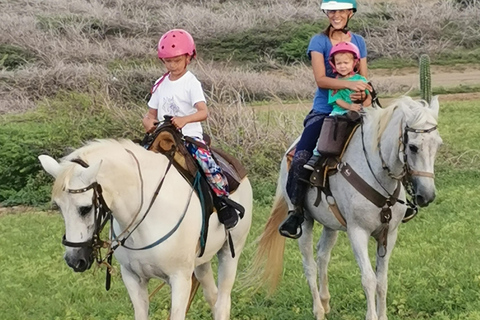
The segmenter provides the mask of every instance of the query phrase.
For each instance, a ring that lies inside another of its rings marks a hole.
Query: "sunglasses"
[[[346,15],[347,14],[352,10],[348,9],[343,9],[341,10],[325,10],[326,15],[331,16],[335,15],[336,12],[337,14],[337,12],[342,15]]]

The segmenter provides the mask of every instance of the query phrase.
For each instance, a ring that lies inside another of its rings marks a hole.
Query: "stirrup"
[[[415,207],[414,208],[408,207],[405,214],[403,219],[402,220],[403,223],[405,223],[409,221],[415,217],[418,213],[418,209],[419,208]]]

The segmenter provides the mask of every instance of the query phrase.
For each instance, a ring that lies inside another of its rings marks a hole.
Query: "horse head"
[[[378,144],[384,168],[392,178],[403,180],[409,192],[419,206],[425,207],[435,199],[434,164],[438,148],[442,145],[442,140],[437,129],[437,122],[439,109],[438,96],[434,96],[430,104],[424,101],[416,101],[409,97],[404,97],[396,101],[392,106],[380,111],[377,115],[379,120],[378,133]]]
[[[96,181],[96,178],[101,165],[101,161],[91,165],[87,165],[81,162],[69,161],[59,163],[51,157],[46,155],[40,155],[39,159],[44,170],[55,178],[52,194],[52,200],[57,205],[61,212],[65,223],[65,234],[62,243],[66,246],[64,258],[67,264],[76,272],[83,272],[90,268],[94,260],[95,233],[98,232],[98,228],[96,218],[98,206],[98,188],[100,188]]]

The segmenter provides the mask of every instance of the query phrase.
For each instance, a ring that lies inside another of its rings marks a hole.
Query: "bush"
[[[134,120],[130,121],[126,126],[124,118],[119,117],[112,107],[98,102],[93,98],[83,94],[71,94],[61,93],[55,99],[47,101],[41,104],[37,111],[17,116],[9,116],[0,127],[0,143],[2,147],[0,151],[0,201],[5,205],[23,204],[28,205],[39,205],[49,200],[50,186],[50,179],[42,172],[40,164],[37,158],[39,154],[47,154],[57,159],[67,154],[73,149],[80,147],[83,142],[97,138],[123,137],[138,138],[140,134],[140,130],[135,131]],[[139,117],[130,117],[135,119]]]
[[[27,51],[23,49],[16,46],[5,44],[0,44],[0,69],[10,70],[14,70],[30,62],[33,62],[35,59],[34,55]]]

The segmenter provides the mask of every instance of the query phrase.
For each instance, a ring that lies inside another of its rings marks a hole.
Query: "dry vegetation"
[[[220,1],[208,0],[201,1],[103,0],[81,1],[42,0],[36,1],[14,0],[0,2],[0,46],[13,46],[20,51],[20,64],[14,68],[6,68],[0,64],[0,113],[21,111],[35,107],[37,99],[54,96],[59,90],[102,93],[122,106],[141,105],[153,80],[162,72],[162,65],[154,61],[157,37],[169,28],[180,27],[191,31],[195,38],[202,40],[250,30],[264,25],[279,26],[290,21],[314,22],[324,18],[317,1],[305,0]],[[479,6],[473,6],[461,11],[450,1],[436,1],[380,2],[371,0],[359,2],[359,12],[354,19],[361,23],[367,41],[370,57],[412,57],[422,52],[439,53],[467,44],[480,43]],[[264,55],[262,63],[270,67],[256,70],[245,64],[200,62],[192,67],[204,84],[213,101],[230,104],[235,96],[245,100],[260,100],[273,97],[305,99],[311,97],[314,86],[310,69],[302,63],[286,65]],[[383,90],[396,90],[387,86]],[[460,31],[452,26],[462,26]]]

